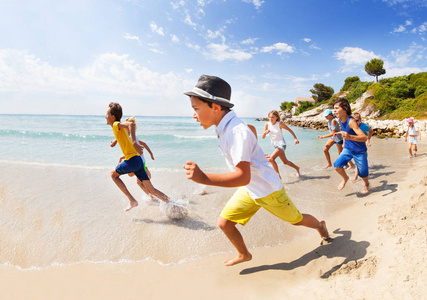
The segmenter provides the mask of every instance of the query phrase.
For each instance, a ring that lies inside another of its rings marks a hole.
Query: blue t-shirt
[[[368,135],[368,131],[369,133],[370,128],[367,124],[363,123],[360,123],[359,127],[363,132],[367,137]]]
[[[367,148],[365,142],[360,142],[349,140],[345,140],[344,148],[348,150],[352,153],[357,154],[367,151]],[[349,127],[349,121],[354,118],[350,116],[343,124],[341,121],[341,119],[339,119],[342,131],[344,131],[351,135],[358,135]]]

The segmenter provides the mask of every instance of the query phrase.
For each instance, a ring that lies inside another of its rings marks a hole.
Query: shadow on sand
[[[322,275],[321,278],[327,278],[340,268],[341,266],[350,262],[359,260],[365,257],[367,253],[367,249],[371,243],[364,241],[358,242],[351,240],[351,231],[336,229],[333,234],[341,234],[341,236],[335,237],[332,243],[320,246],[312,251],[291,262],[285,262],[272,265],[263,265],[256,267],[244,269],[240,273],[240,275],[245,275],[263,271],[272,270],[289,271],[306,265],[310,262],[324,256],[328,258],[343,257],[345,261],[333,267]]]
[[[204,222],[192,219],[193,218],[186,217],[182,219],[170,220],[171,219],[157,221],[146,218],[142,219],[142,218],[132,220],[136,223],[158,224],[161,225],[169,225],[181,227],[186,228],[193,230],[202,230],[209,231],[213,230],[217,228],[216,226],[211,226]]]

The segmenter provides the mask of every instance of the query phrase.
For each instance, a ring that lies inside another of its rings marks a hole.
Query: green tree
[[[334,89],[333,88],[329,86],[325,86],[324,84],[320,83],[315,83],[312,90],[311,88],[310,91],[313,94],[312,97],[315,100],[316,104],[320,102],[322,102],[331,98],[334,93]]]
[[[287,102],[285,101],[281,103],[280,108],[281,111],[290,111],[295,104],[293,103],[295,102]]]
[[[360,80],[361,79],[357,76],[352,76],[354,77],[349,77],[345,79],[345,82],[342,88],[341,87],[341,91],[349,91],[350,89],[350,88],[354,82],[359,82]]]
[[[386,70],[383,67],[384,62],[381,59],[373,58],[365,64],[365,70],[369,75],[374,76],[375,76],[376,80],[377,83],[378,81],[378,76],[380,76],[386,74]]]

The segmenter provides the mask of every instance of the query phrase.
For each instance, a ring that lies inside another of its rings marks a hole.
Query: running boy
[[[139,205],[138,203],[125,186],[124,182],[120,179],[120,175],[131,173],[134,173],[136,177],[140,180],[148,192],[152,195],[167,203],[169,202],[169,198],[164,194],[158,190],[152,185],[145,169],[141,157],[135,149],[131,140],[136,140],[135,131],[135,123],[131,122],[120,122],[122,115],[122,107],[117,103],[110,102],[106,117],[107,125],[112,126],[113,132],[117,141],[119,144],[126,159],[118,165],[115,170],[110,173],[113,180],[120,189],[128,198],[130,202],[129,206],[124,210],[127,211]],[[132,139],[128,136],[130,131]]]
[[[365,142],[367,147],[370,147],[371,145],[370,141],[372,137],[373,133],[373,129],[368,126],[367,124],[362,122],[362,118],[360,114],[361,113],[354,113],[353,116],[354,120],[355,120],[359,127],[362,131],[367,137],[367,141]],[[358,170],[356,166],[355,177],[350,181],[355,182],[358,178]]]
[[[252,256],[245,245],[242,235],[236,227],[237,223],[245,225],[256,212],[262,207],[278,217],[294,225],[301,225],[312,228],[318,231],[323,240],[330,240],[329,235],[324,221],[319,222],[315,217],[307,214],[301,214],[286,194],[283,186],[280,181],[279,176],[269,165],[254,135],[247,125],[235,115],[237,114],[229,109],[235,105],[230,102],[231,90],[230,85],[222,79],[214,76],[202,75],[193,91],[184,94],[190,96],[191,104],[194,110],[194,117],[205,130],[215,124],[220,149],[225,157],[230,172],[220,174],[204,173],[195,162],[187,161],[184,167],[187,178],[201,184],[225,187],[240,187],[234,194],[225,206],[218,219],[217,224],[237,250],[237,256],[224,261],[224,266],[231,266],[242,262],[251,260]]]
[[[367,150],[365,142],[367,140],[367,136],[362,131],[354,119],[351,115],[351,108],[347,99],[343,98],[339,98],[334,103],[334,113],[339,119],[342,131],[334,135],[341,134],[345,141],[343,150],[334,163],[335,170],[342,176],[343,180],[338,186],[338,190],[342,190],[345,186],[349,178],[344,169],[344,168],[353,157],[360,176],[364,182],[364,187],[360,193],[364,194],[368,193],[369,183],[368,177],[369,173],[369,170],[367,158]]]

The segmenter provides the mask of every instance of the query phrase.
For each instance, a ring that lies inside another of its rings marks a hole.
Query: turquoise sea
[[[120,147],[110,148],[110,141],[114,139],[111,126],[106,125],[104,116],[31,115],[0,115],[0,160],[10,160],[19,162],[88,167],[114,167],[121,155]],[[225,162],[218,148],[214,127],[204,130],[192,117],[145,117],[137,116],[137,137],[146,142],[154,154],[154,162],[146,153],[147,165],[152,169],[177,169],[182,167],[186,160],[192,160],[196,162],[202,167],[212,168],[225,167]],[[291,126],[300,141],[300,145],[294,145],[292,136],[284,129],[284,136],[288,143],[287,152],[288,159],[296,162],[323,156],[322,149],[324,142],[317,139],[318,131]],[[252,118],[241,118],[246,122],[254,125],[257,129],[260,144],[265,153],[271,153],[273,149],[268,136],[264,141],[261,137],[265,122],[256,121]]]

